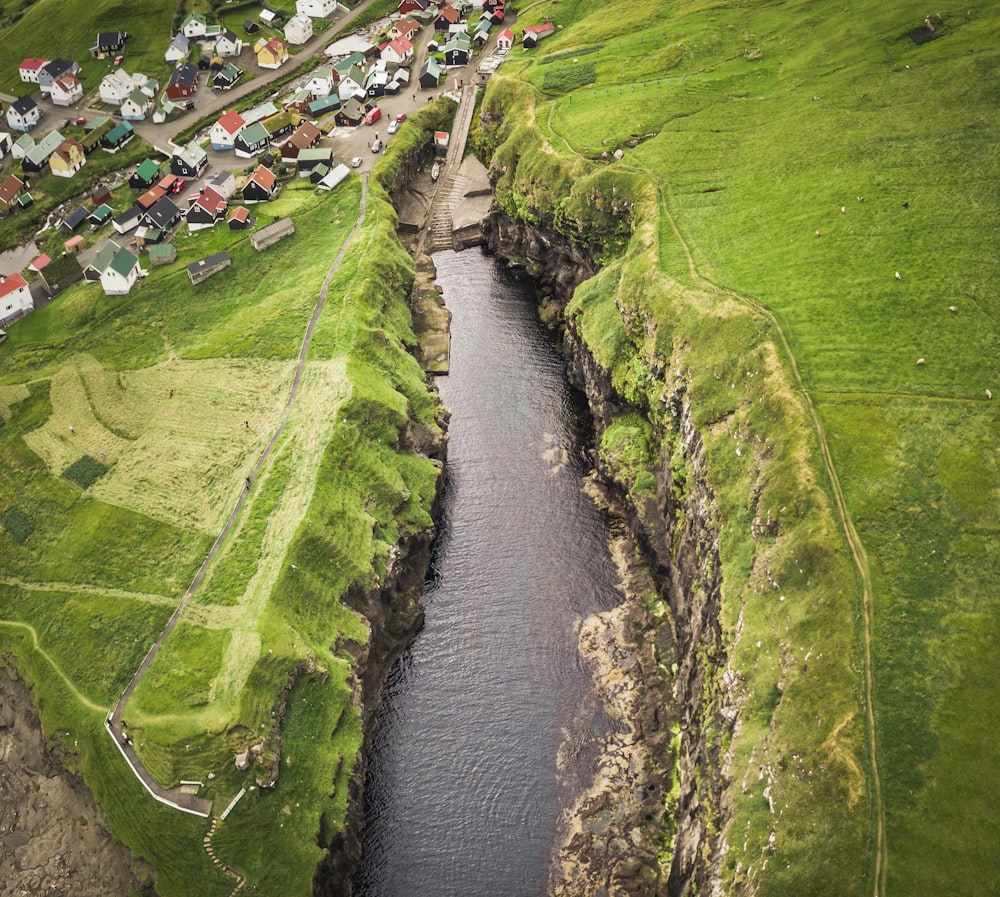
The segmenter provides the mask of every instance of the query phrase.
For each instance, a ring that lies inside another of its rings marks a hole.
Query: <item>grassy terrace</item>
[[[192,579],[282,415],[304,331],[323,281],[358,217],[361,181],[353,177],[333,193],[319,193],[304,180],[287,184],[275,202],[253,208],[261,226],[280,216],[293,215],[297,232],[261,254],[226,228],[177,237],[178,262],[154,270],[125,297],[105,297],[97,286],[77,284],[11,329],[0,356],[0,652],[14,659],[33,688],[46,731],[78,750],[80,768],[121,839],[156,866],[159,894],[227,894],[234,883],[212,864],[201,843],[209,824],[154,803],[124,766],[101,723]],[[439,465],[404,448],[408,429],[436,430],[436,403],[407,347],[413,342],[405,296],[413,265],[395,238],[395,215],[375,174],[369,187],[366,217],[332,280],[288,425],[255,484],[234,532],[126,708],[125,719],[142,760],[164,786],[201,780],[218,816],[242,786],[250,790],[214,836],[215,857],[245,876],[253,894],[309,894],[315,864],[344,821],[349,780],[362,735],[354,691],[354,658],[370,636],[366,621],[340,600],[349,593],[378,587],[399,538],[428,528]],[[183,265],[226,247],[233,266],[198,286],[191,286]],[[442,127],[449,113],[440,103],[417,114],[396,145],[417,140],[417,129]],[[280,773],[274,790],[257,790],[277,761]],[[256,744],[247,771],[237,769],[234,756]]]
[[[996,2],[942,11],[934,40],[918,46],[908,35],[926,13],[902,2],[678,2],[534,3],[519,16],[519,27],[552,19],[558,31],[532,51],[516,48],[491,83],[483,109],[495,117],[478,135],[499,174],[498,201],[511,214],[554,225],[606,259],[604,271],[579,290],[569,312],[622,393],[647,412],[647,425],[630,416],[606,433],[604,450],[621,455],[622,441],[679,438],[660,397],[683,389],[702,434],[723,537],[724,621],[743,692],[742,724],[732,744],[733,808],[723,873],[734,894],[994,894],[1000,887],[996,808],[1000,803],[1000,752],[985,728],[1000,685],[995,659],[1000,601],[997,444],[1000,353],[994,238],[1000,219],[997,75]],[[638,497],[652,479],[630,475]],[[686,473],[678,467],[675,487],[683,493]]]

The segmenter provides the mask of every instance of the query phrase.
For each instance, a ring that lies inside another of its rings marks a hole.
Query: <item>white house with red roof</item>
[[[55,105],[68,107],[73,105],[82,98],[84,93],[82,81],[75,74],[67,73],[53,81],[50,91],[50,100]]]
[[[406,65],[412,60],[414,53],[413,45],[410,40],[404,37],[399,37],[385,45],[381,49],[381,59],[388,63],[398,65]]]
[[[418,33],[421,26],[419,23],[406,18],[400,18],[390,27],[387,33],[391,40],[402,36],[412,41],[414,35]]]
[[[48,59],[40,58],[29,58],[22,61],[19,66],[19,75],[22,82],[38,84],[39,79],[39,73],[42,67],[50,61]]]
[[[232,109],[223,114],[210,130],[210,139],[213,150],[224,151],[233,149],[236,136],[246,124],[245,120],[236,110]]]
[[[512,48],[514,41],[514,34],[511,28],[507,27],[500,32],[497,37],[496,44],[497,49],[504,52],[508,51]]]
[[[19,272],[9,275],[0,275],[0,325],[9,323],[34,309],[29,286]]]

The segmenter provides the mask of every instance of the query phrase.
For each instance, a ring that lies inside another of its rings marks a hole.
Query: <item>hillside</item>
[[[1000,685],[996,668],[998,471],[996,465],[999,295],[992,241],[999,219],[996,76],[1000,57],[990,36],[998,4],[944,11],[926,25],[907,3],[635,3],[540,3],[524,8],[517,28],[552,20],[557,31],[530,51],[517,46],[488,88],[480,141],[498,179],[497,204],[516,219],[561,232],[609,264],[578,292],[567,313],[622,395],[643,411],[654,434],[676,447],[679,434],[663,403],[683,394],[702,438],[722,535],[724,640],[742,711],[737,733],[716,743],[728,760],[730,820],[706,862],[719,864],[728,893],[993,894],[999,886],[996,840],[1000,753],[984,727]],[[610,452],[624,430],[604,434]]]

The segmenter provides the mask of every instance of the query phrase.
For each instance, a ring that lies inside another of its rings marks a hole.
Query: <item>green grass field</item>
[[[297,232],[261,255],[230,231],[177,236],[178,262],[154,270],[125,297],[105,297],[96,285],[77,284],[13,328],[0,353],[0,653],[11,655],[33,688],[44,726],[67,745],[79,741],[79,768],[102,804],[117,836],[156,867],[158,894],[228,894],[233,882],[212,866],[201,842],[208,824],[155,804],[126,770],[103,728],[103,720],[182,597],[284,413],[294,367],[322,283],[358,217],[361,185],[356,177],[327,195],[300,181],[285,186],[278,204],[257,206],[260,225],[290,213]],[[255,475],[246,506],[200,588],[124,710],[130,734],[146,767],[168,788],[182,780],[201,780],[218,816],[242,786],[250,790],[214,838],[216,857],[242,872],[255,894],[309,893],[314,868],[343,825],[352,770],[361,739],[352,648],[368,643],[369,624],[341,601],[348,591],[378,587],[400,537],[428,529],[440,464],[397,447],[409,428],[437,429],[437,404],[407,346],[414,344],[405,297],[414,267],[394,236],[395,217],[382,185],[371,181],[367,215],[329,288],[294,404],[275,449]],[[183,264],[226,247],[234,264],[213,279],[192,287]],[[450,112],[439,105],[414,117],[413,131],[439,128]],[[235,756],[260,744],[245,772],[235,767]]]
[[[531,51],[516,48],[490,84],[484,108],[507,116],[477,135],[499,175],[498,202],[512,214],[553,224],[610,259],[620,247],[627,252],[579,291],[569,312],[622,393],[642,407],[656,408],[661,394],[683,386],[703,436],[722,529],[726,625],[746,691],[742,726],[732,746],[733,803],[724,876],[733,892],[836,894],[992,894],[1000,887],[996,807],[1000,801],[1000,753],[983,728],[1000,683],[988,660],[997,648],[998,412],[988,398],[1000,382],[999,298],[991,243],[999,220],[996,3],[940,11],[935,40],[918,46],[909,36],[927,13],[902,2],[874,3],[611,3],[532,3],[517,25],[556,21],[557,33]],[[873,597],[869,624],[818,439],[821,434],[869,564]],[[870,630],[875,767],[867,718],[865,630]],[[621,435],[649,439],[625,420],[606,434],[606,451],[623,454]],[[879,817],[886,823],[880,882],[874,881]],[[627,484],[639,495],[650,483],[630,465]],[[672,422],[654,414],[653,424],[671,440]],[[774,814],[760,793],[770,776]],[[648,375],[655,366],[670,372],[666,382]]]

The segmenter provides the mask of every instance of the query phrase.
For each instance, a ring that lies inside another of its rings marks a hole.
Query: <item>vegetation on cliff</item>
[[[479,151],[490,163],[500,210],[589,250],[604,267],[577,291],[565,317],[609,375],[618,400],[633,408],[604,431],[601,451],[622,462],[622,482],[640,508],[650,495],[684,528],[685,506],[710,496],[722,567],[721,641],[701,645],[718,667],[698,693],[702,767],[690,772],[704,837],[684,847],[697,857],[665,857],[700,881],[717,872],[732,893],[991,893],[997,886],[997,852],[983,837],[982,819],[996,820],[1000,758],[981,727],[999,683],[989,660],[997,647],[996,458],[997,304],[989,242],[998,218],[995,96],[990,87],[1000,59],[988,33],[996,3],[919,20],[902,1],[844,7],[831,3],[595,3],[536,3],[523,12],[518,27],[553,20],[557,33],[533,50],[516,48],[490,83],[477,136]],[[688,598],[698,608],[710,603],[711,566],[698,556]],[[650,454],[651,432],[662,448],[652,468],[666,488],[637,469]],[[734,733],[719,711],[732,701],[741,711]],[[712,780],[711,764],[724,766],[729,781]]]
[[[359,609],[400,571],[402,546],[428,536],[440,462],[428,457],[439,443],[438,404],[408,349],[414,342],[406,300],[414,266],[395,237],[395,214],[377,169],[367,191],[367,210],[332,280],[286,427],[264,466],[254,467],[283,414],[302,338],[324,279],[358,218],[362,183],[355,177],[333,193],[319,194],[304,181],[289,183],[277,201],[259,208],[260,223],[292,213],[297,232],[261,254],[229,229],[177,239],[179,258],[189,261],[226,248],[234,262],[223,274],[194,287],[180,265],[154,269],[126,298],[98,295],[96,286],[79,284],[19,323],[0,350],[0,504],[5,528],[0,531],[0,650],[11,654],[33,690],[46,731],[56,734],[78,761],[118,837],[154,865],[160,895],[226,894],[234,887],[219,865],[238,872],[259,894],[309,894],[315,867],[344,825],[353,768],[362,739],[358,678],[372,632]],[[211,857],[202,844],[209,823],[155,803],[128,770],[103,727],[106,715],[182,596],[251,474],[247,503],[222,551],[126,707],[124,717],[140,758],[164,787],[197,780],[219,814],[242,787],[248,791],[213,835]],[[430,135],[452,112],[441,103],[415,115],[407,128]]]

